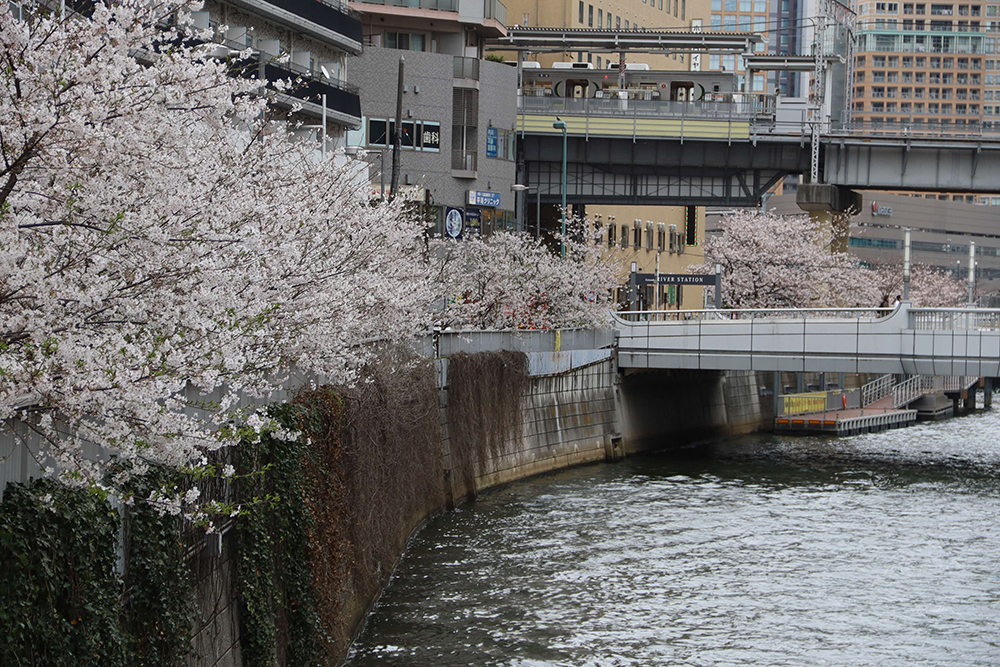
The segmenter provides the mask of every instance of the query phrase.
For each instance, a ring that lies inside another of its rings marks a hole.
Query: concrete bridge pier
[[[986,377],[984,380],[984,409],[991,409],[992,405],[993,381],[993,377]]]
[[[804,183],[799,185],[796,194],[796,202],[799,207],[807,212],[812,219],[818,223],[830,227],[833,234],[831,248],[838,252],[848,252],[849,221],[847,216],[853,212],[861,212],[863,201],[861,194],[847,187],[821,183]]]

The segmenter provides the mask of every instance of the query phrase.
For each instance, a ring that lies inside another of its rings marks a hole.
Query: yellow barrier
[[[568,117],[564,117],[570,135],[614,136],[625,137],[637,136],[654,137],[724,138],[745,139],[749,138],[749,121],[743,120],[688,118],[652,119],[648,118],[612,117]],[[528,132],[542,134],[561,134],[560,130],[552,128],[552,116],[524,114],[519,116],[517,128]]]
[[[787,395],[783,397],[783,415],[789,415],[805,414],[825,411],[827,402],[827,392],[814,392],[794,395]]]

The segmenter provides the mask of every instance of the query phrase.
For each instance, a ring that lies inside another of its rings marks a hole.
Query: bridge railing
[[[987,330],[1000,330],[1000,311],[993,309],[961,308],[919,308],[909,310],[910,329],[921,330],[982,331]]]
[[[910,137],[919,138],[979,138],[1000,139],[1000,130],[991,129],[977,123],[965,125],[943,124],[939,122],[940,117],[932,114],[917,116],[893,123],[876,121],[852,122],[824,133],[832,136],[855,135],[897,137],[904,138]]]
[[[653,322],[675,322],[766,319],[849,319],[868,318],[873,319],[885,316],[893,312],[894,308],[817,308],[809,309],[787,308],[775,308],[771,309],[719,309],[618,311],[615,315],[628,322],[638,323]]]

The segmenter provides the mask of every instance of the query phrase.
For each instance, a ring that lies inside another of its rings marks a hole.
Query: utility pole
[[[400,55],[398,67],[397,99],[392,158],[391,177],[389,199],[391,202],[395,197],[398,190],[401,146],[402,140],[402,103],[404,84],[404,57]]]

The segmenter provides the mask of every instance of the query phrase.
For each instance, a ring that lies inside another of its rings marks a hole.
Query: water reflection
[[[997,621],[1000,617],[1000,538],[995,525],[1000,512],[998,416],[988,413],[901,430],[842,439],[758,436],[669,455],[640,457],[619,464],[581,468],[513,485],[434,522],[418,536],[355,649],[351,666],[436,665],[574,666],[583,665],[998,665]]]

